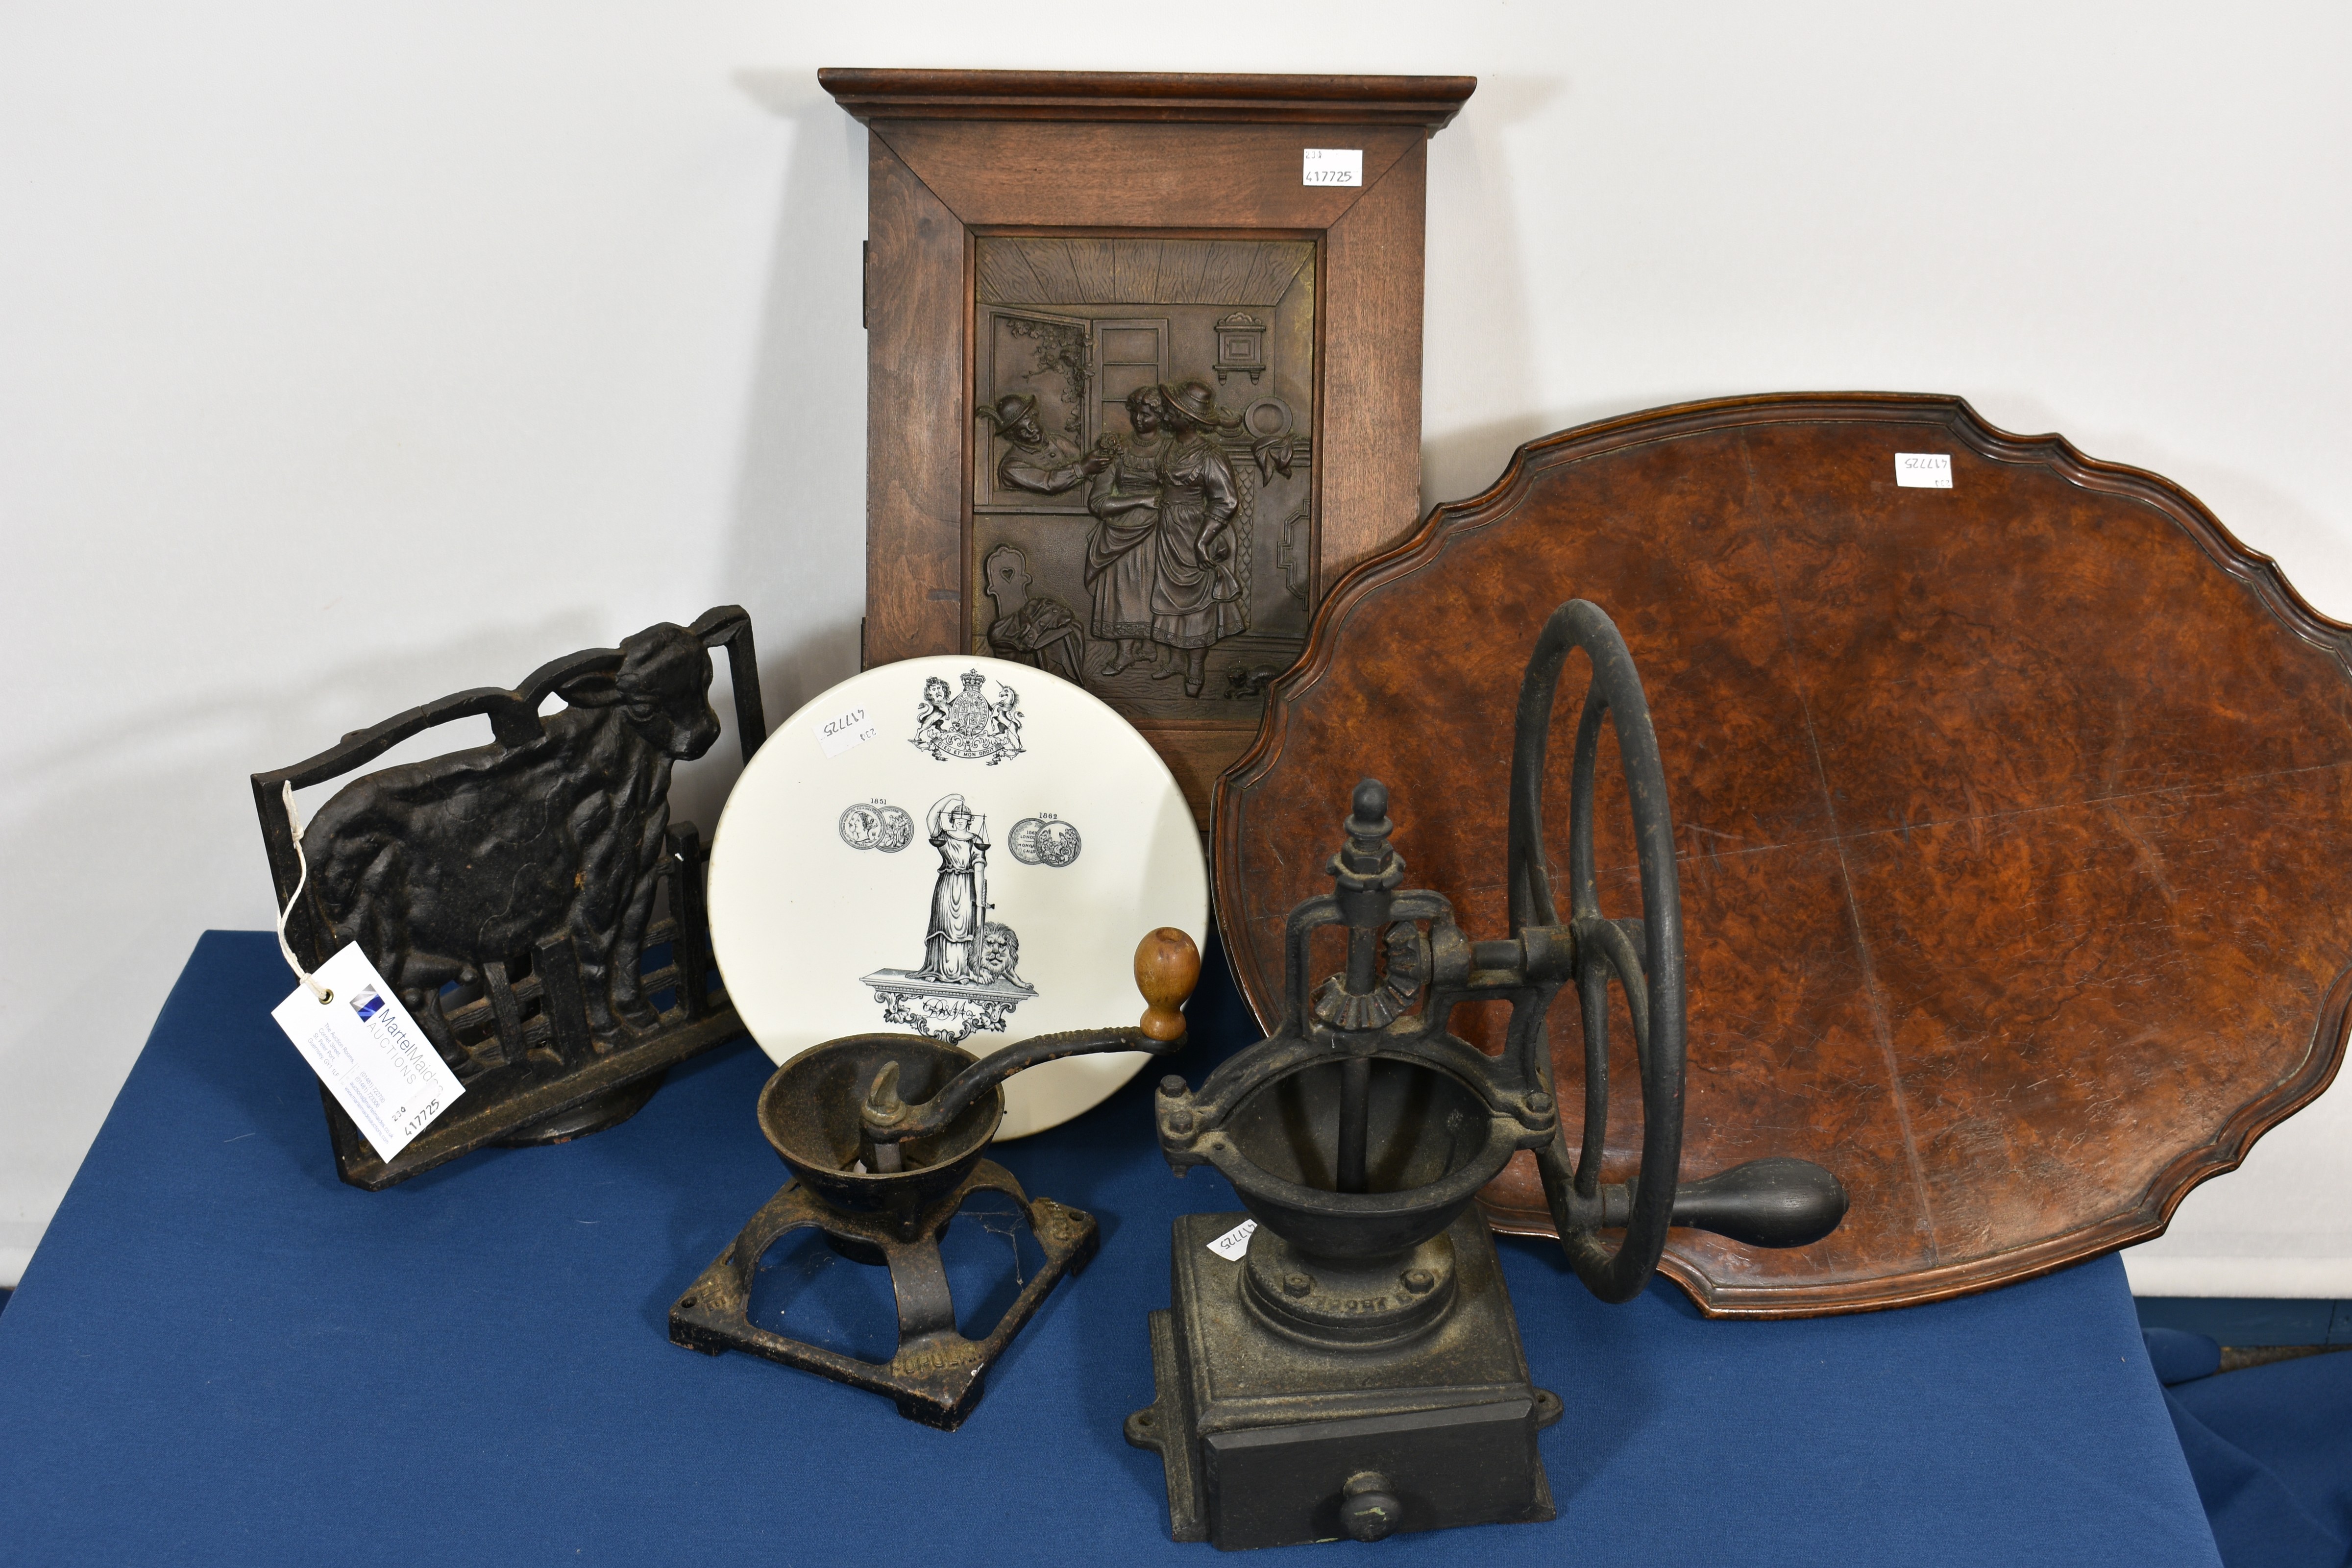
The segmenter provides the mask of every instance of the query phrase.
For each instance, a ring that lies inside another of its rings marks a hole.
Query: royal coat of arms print
[[[1022,753],[1021,731],[1023,723],[1017,691],[1000,683],[993,701],[984,694],[985,678],[976,668],[961,674],[961,692],[951,694],[944,679],[928,678],[917,713],[917,732],[909,742],[938,760],[985,761],[990,766]]]

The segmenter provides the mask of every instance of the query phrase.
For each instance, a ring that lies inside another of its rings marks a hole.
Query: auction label
[[[1303,184],[1309,186],[1330,186],[1359,187],[1362,184],[1362,149],[1306,148],[1304,152]]]
[[[876,737],[879,732],[879,724],[873,721],[866,708],[860,706],[835,716],[818,721],[813,728],[827,758],[837,757],[846,751]]]
[[[348,942],[310,977],[327,988],[327,1001],[321,1002],[303,984],[268,1013],[366,1138],[380,1159],[391,1160],[466,1090],[356,942]]]
[[[1949,455],[1897,453],[1895,458],[1897,488],[1920,488],[1952,489],[1951,458]]]
[[[1246,1254],[1251,1237],[1257,1226],[1257,1222],[1250,1218],[1228,1232],[1206,1244],[1207,1248],[1228,1261],[1237,1261]]]

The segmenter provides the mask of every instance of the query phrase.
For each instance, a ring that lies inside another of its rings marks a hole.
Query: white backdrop
[[[2189,487],[2326,612],[2352,617],[2352,518],[2340,472],[2352,405],[2346,257],[2352,241],[2352,12],[2340,3],[2269,7],[1823,5],[1677,9],[1592,4],[1269,4],[1223,12],[1089,5],[397,4],[15,3],[0,10],[0,639],[25,711],[0,741],[0,1283],[16,1279],[201,930],[265,926],[271,902],[246,779],[402,707],[730,600],[753,613],[772,717],[853,670],[862,587],[864,133],[815,87],[820,64],[1466,73],[1483,85],[1431,150],[1424,499],[1483,489],[1518,441],[1590,418],[1706,395],[1828,387],[1958,392],[2011,431],[2062,430],[2093,456],[2148,467]],[[2352,1295],[2352,1092],[2339,1088],[2185,1205],[2171,1236],[2130,1256],[2143,1293]],[[686,790],[686,813],[711,823],[723,765]]]

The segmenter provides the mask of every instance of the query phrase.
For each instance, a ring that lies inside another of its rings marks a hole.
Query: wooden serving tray
[[[1322,889],[1348,790],[1365,774],[1387,781],[1408,883],[1445,892],[1473,938],[1504,935],[1506,792],[1514,705],[1527,651],[1550,609],[1581,595],[1616,618],[1644,677],[1673,794],[1691,984],[1685,1179],[1767,1153],[1811,1157],[1839,1172],[1854,1199],[1843,1227],[1812,1247],[1769,1253],[1678,1229],[1662,1264],[1711,1315],[1767,1317],[1871,1310],[1940,1299],[2033,1276],[2158,1234],[2182,1196],[2326,1088],[2344,1053],[2352,973],[2352,628],[2322,616],[2185,491],[2155,475],[2085,458],[2060,437],[2005,435],[1952,396],[1793,394],[1685,405],[1588,426],[1528,444],[1485,495],[1436,509],[1412,541],[1349,574],[1320,607],[1303,661],[1276,687],[1257,743],[1219,781],[1214,827],[1217,912],[1241,984],[1262,1020],[1276,1011],[1284,912]],[[1635,913],[1630,839],[1614,756],[1603,744],[1601,857],[1605,912]],[[1482,1196],[1497,1229],[1549,1231],[1526,1155]],[[1554,722],[1549,854],[1563,865],[1567,752],[1583,679],[1571,666]],[[1582,1053],[1573,1005],[1553,1009],[1554,1057],[1572,1110]],[[1952,489],[1897,488],[1896,454],[1948,454]],[[1638,1095],[1616,1095],[1609,1140],[1630,1170],[1638,1143]],[[1618,1083],[1634,1082],[1620,1001]]]

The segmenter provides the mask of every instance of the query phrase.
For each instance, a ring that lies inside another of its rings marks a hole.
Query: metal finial
[[[1365,779],[1357,785],[1351,797],[1351,813],[1343,826],[1349,840],[1333,860],[1330,869],[1343,889],[1352,891],[1399,886],[1404,869],[1402,858],[1395,853],[1388,841],[1393,826],[1387,815],[1389,795],[1386,785],[1377,779]]]

